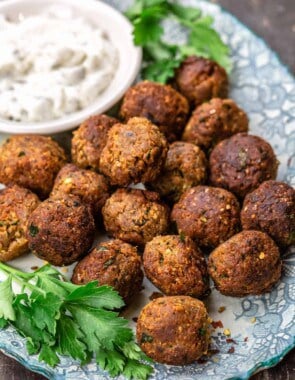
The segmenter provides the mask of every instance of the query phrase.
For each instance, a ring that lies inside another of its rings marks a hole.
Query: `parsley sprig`
[[[0,262],[0,271],[8,276],[0,285],[0,329],[10,324],[23,336],[27,339],[27,349],[30,354],[39,354],[39,361],[43,361],[54,368],[60,361],[58,354],[68,356],[79,361],[83,365],[90,361],[93,356],[101,368],[107,370],[112,377],[122,374],[129,378],[146,379],[153,369],[148,365],[141,362],[148,359],[135,343],[132,330],[127,326],[128,321],[120,317],[115,310],[121,308],[124,304],[122,298],[109,286],[97,286],[96,280],[85,285],[75,285],[65,280],[59,272],[49,265],[45,265],[36,271],[31,273],[22,272]],[[21,285],[21,293],[15,293],[12,287],[13,281]]]
[[[135,0],[134,4],[129,8],[125,14],[131,21],[134,27],[133,34],[135,45],[143,47],[143,56],[144,60],[142,74],[143,78],[153,81],[165,83],[174,75],[174,71],[186,57],[193,55],[209,58],[217,62],[229,72],[231,68],[231,64],[229,56],[230,52],[228,46],[224,44],[218,33],[213,29],[212,25],[214,20],[211,16],[203,16],[201,10],[196,8],[183,6],[172,0]],[[186,31],[187,35],[187,43],[182,45],[175,45],[167,43],[164,39],[164,30],[162,25],[163,20],[172,18],[178,22]]]

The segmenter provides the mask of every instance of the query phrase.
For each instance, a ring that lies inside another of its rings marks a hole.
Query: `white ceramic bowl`
[[[141,49],[133,45],[132,32],[132,27],[128,20],[116,10],[103,2],[96,0],[11,0],[0,2],[0,13],[6,15],[12,20],[16,20],[21,13],[24,17],[34,14],[36,14],[51,5],[69,8],[73,11],[73,16],[77,15],[82,16],[89,20],[107,33],[110,39],[117,49],[119,57],[119,64],[115,75],[112,81],[105,91],[101,93],[95,102],[82,110],[60,118],[49,121],[29,123],[8,121],[0,118],[0,131],[12,134],[28,133],[49,134],[57,133],[75,128],[84,120],[91,115],[105,112],[121,99],[125,92],[135,79],[139,71],[141,63]]]

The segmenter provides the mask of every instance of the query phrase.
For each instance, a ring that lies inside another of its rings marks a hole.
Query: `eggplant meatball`
[[[177,89],[188,99],[192,106],[197,106],[215,97],[226,98],[228,94],[228,78],[226,72],[223,67],[222,67],[215,62],[201,57],[192,56],[185,59],[176,71],[175,78],[175,84]]]
[[[194,297],[201,297],[207,294],[209,289],[209,284],[206,261],[202,253],[193,241],[188,237],[172,235],[166,236],[158,236],[146,244],[143,256],[144,271],[149,280],[166,295],[186,295]]]
[[[198,300],[188,296],[170,296],[155,299],[146,305],[142,310],[138,318],[136,333],[137,340],[141,348],[146,355],[158,362],[173,365],[184,365],[192,363],[207,353],[209,341],[208,315],[204,304]]]
[[[101,153],[100,162],[100,171],[109,178],[112,185],[126,186],[133,182],[134,183],[153,181],[159,174],[164,165],[168,149],[168,145],[164,135],[160,132],[158,128],[146,119],[134,117],[128,121],[126,125],[122,124],[117,124],[113,126],[109,132],[107,142]]]
[[[106,202],[102,210],[104,224],[107,231],[110,235],[127,242],[142,246],[156,236],[163,234],[167,231],[169,224],[169,210],[167,206],[161,203],[159,195],[154,192],[137,189],[118,189]]]
[[[29,247],[38,257],[47,261],[52,264],[57,266],[68,265],[79,259],[81,256],[85,255],[91,246],[94,238],[95,227],[93,218],[89,206],[81,202],[80,198],[72,195],[66,195],[59,198],[49,198],[42,203],[34,210],[29,219],[28,224],[27,238],[29,242]]]
[[[175,221],[179,232],[191,238],[196,241],[198,245],[207,248],[214,248],[232,236],[239,231],[240,225],[239,215],[240,211],[239,203],[233,194],[223,189],[205,186],[198,186],[188,190],[183,194],[178,203],[174,205],[171,216],[172,221]]]
[[[218,143],[211,153],[209,162],[210,170],[210,180],[213,186],[225,188],[234,193],[237,197],[242,198],[248,193],[254,190],[263,182],[270,179],[275,179],[277,174],[278,162],[271,146],[264,140],[257,136],[249,135],[245,133],[240,133]]]
[[[30,215],[39,204],[40,202],[37,196],[27,189],[20,187],[17,185],[12,185],[0,191],[0,261],[8,261],[20,256],[21,255],[28,252],[28,241],[26,237],[26,233],[28,225],[28,219]]]
[[[241,213],[241,221],[244,229],[260,230],[268,234],[279,246],[284,247],[295,244],[295,191],[292,187],[285,183],[270,180],[264,182],[254,191],[246,195]]]
[[[182,194],[188,189],[190,188],[204,183],[207,177],[207,171],[208,163],[204,152],[198,147],[190,143],[182,142],[178,141],[171,144],[169,148],[164,168],[159,178],[154,181],[147,184],[147,187],[158,192],[163,198],[172,203],[177,202]]]
[[[274,241],[265,233],[258,231],[243,231],[225,242],[218,247],[210,254],[208,263],[209,273],[213,280],[217,289],[224,295],[241,297],[249,295],[256,295],[268,292],[279,279],[281,275],[281,263],[279,250]]]
[[[82,201],[89,205],[93,213],[94,217],[96,217],[101,213],[101,209],[109,195],[109,187],[107,181],[104,176],[89,170],[80,169],[73,164],[67,164],[61,169],[56,178],[53,189],[51,193],[51,197],[58,197],[62,194],[72,194],[80,197]]]
[[[101,243],[97,246],[85,257],[77,264],[74,270],[72,278],[72,282],[76,284],[85,284],[91,281],[97,280],[100,285],[108,285],[113,287],[121,296],[124,300],[126,304],[129,304],[134,296],[142,289],[143,274],[141,267],[141,260],[136,248],[131,245],[120,240],[117,239]]]
[[[23,187],[27,188],[36,193],[43,199],[47,197],[52,189],[55,177],[57,173],[67,160],[63,149],[54,141],[49,137],[34,135],[17,135],[9,138],[0,149],[0,181],[6,185],[15,183]]]
[[[112,126],[118,122],[118,120],[112,117],[105,115],[96,115],[90,117],[83,122],[77,130],[73,132],[73,136],[71,146],[71,151],[72,161],[81,168],[88,169],[92,169],[99,172],[99,161],[101,152],[106,143],[108,132]]]
[[[209,101],[198,106],[194,111],[185,128],[182,136],[182,140],[192,143],[206,149],[210,149],[220,141],[233,135],[240,132],[248,132],[248,118],[245,112],[237,106],[233,100],[227,99],[214,98]]]
[[[178,92],[168,85],[146,81],[143,81],[130,88],[125,94],[120,111],[120,116],[126,121],[131,118],[137,116],[146,118],[159,127],[162,133],[164,133],[168,141],[171,142],[177,139],[180,135],[184,127],[188,117],[189,111],[189,106],[187,100]]]

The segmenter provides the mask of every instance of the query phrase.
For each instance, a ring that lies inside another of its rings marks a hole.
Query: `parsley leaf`
[[[15,320],[15,314],[14,310],[12,306],[13,297],[12,286],[12,279],[11,275],[9,275],[6,280],[1,283],[0,284],[0,292],[1,296],[0,301],[0,318],[4,318],[6,320]],[[1,323],[4,324],[4,322]]]
[[[46,265],[32,273],[23,272],[0,262],[0,271],[7,275],[7,279],[0,284],[0,329],[10,324],[26,339],[27,350],[30,355],[39,354],[39,361],[43,361],[52,366],[56,366],[60,361],[58,354],[66,355],[80,361],[82,365],[86,363],[94,356],[98,364],[112,376],[124,374],[129,378],[137,378],[141,380],[145,380],[152,371],[151,367],[140,362],[147,359],[135,342],[132,330],[128,326],[128,321],[120,317],[118,313],[114,311],[125,304],[117,292],[109,286],[98,286],[96,280],[86,285],[75,285],[65,280],[61,274],[50,265]],[[20,284],[23,293],[17,294],[13,293],[12,284],[13,279]]]
[[[134,42],[136,45],[140,45],[159,40],[163,33],[163,29],[160,24],[160,20],[165,16],[166,12],[161,6],[155,6],[144,9],[139,17],[135,18],[133,22],[134,28]]]
[[[53,367],[57,365],[60,361],[54,349],[47,345],[42,345],[39,356],[39,361],[43,361],[49,365]]]
[[[135,45],[142,46],[144,56],[142,75],[144,79],[165,83],[174,76],[175,70],[185,58],[191,55],[196,55],[211,59],[215,61],[225,68],[228,72],[231,70],[230,53],[229,49],[224,43],[219,35],[213,28],[213,18],[209,16],[203,16],[201,10],[197,8],[184,6],[177,4],[172,0],[135,0],[133,6],[130,7],[125,14],[131,21],[133,25],[133,35]],[[162,25],[164,20],[170,18],[176,20],[185,30],[187,34],[187,43],[179,46],[169,44],[164,41],[164,31]]]
[[[74,304],[66,306],[71,313],[85,335],[84,341],[87,343],[89,351],[93,351],[95,353],[97,348],[101,346],[109,350],[113,349],[115,343],[122,344],[126,341],[129,341],[132,337],[132,331],[127,327],[127,320],[118,317],[118,313],[101,309],[98,309],[83,305],[83,308],[79,305]]]
[[[133,378],[145,380],[152,372],[152,368],[149,366],[142,363],[139,363],[135,360],[129,359],[124,369],[123,374],[124,375],[129,379]]]
[[[32,316],[35,320],[36,326],[42,330],[47,329],[49,333],[54,335],[56,331],[56,320],[60,318],[60,309],[62,302],[60,298],[52,293],[48,293],[46,296],[40,295],[33,299],[31,303],[31,312]]]
[[[80,360],[83,363],[87,358],[86,346],[83,342],[83,338],[84,336],[78,324],[68,315],[62,314],[61,318],[57,322],[58,324],[57,329],[58,333],[57,338],[59,345],[58,351],[62,354],[71,356],[72,358]]]
[[[85,285],[84,287],[80,287],[76,289],[66,297],[66,301],[72,302],[70,304],[76,303],[98,308],[105,308],[110,310],[117,309],[121,308],[124,304],[123,300],[115,290],[109,286],[104,285],[99,287],[97,281],[93,281]]]

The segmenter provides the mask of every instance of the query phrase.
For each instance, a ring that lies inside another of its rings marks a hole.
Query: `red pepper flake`
[[[40,267],[36,266],[32,266],[31,269],[31,270],[35,270],[34,271],[38,269]]]
[[[228,338],[227,337],[226,342],[229,343],[237,344],[237,343],[234,339]]]
[[[235,352],[235,348],[232,346],[228,351],[229,354],[231,354]]]
[[[156,299],[159,298],[163,297],[164,295],[162,293],[158,292],[153,292],[150,296],[149,298],[151,301]]]
[[[225,306],[221,306],[220,308],[219,306],[218,312],[221,313],[225,311],[226,309],[226,307]]]
[[[133,317],[132,319],[136,324],[138,320],[138,317]]]
[[[245,337],[244,340],[244,342],[247,342],[248,341],[248,337]]]
[[[218,321],[212,321],[211,324],[215,330],[217,328],[222,328],[224,327],[222,322],[220,320]]]

